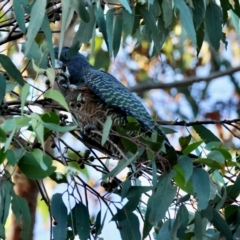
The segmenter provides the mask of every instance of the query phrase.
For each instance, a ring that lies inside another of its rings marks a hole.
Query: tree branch
[[[131,91],[136,92],[141,92],[153,89],[169,89],[175,87],[185,87],[193,84],[194,83],[203,81],[208,82],[219,77],[220,77],[233,74],[234,73],[240,71],[240,66],[232,68],[230,68],[226,69],[225,71],[221,71],[215,72],[205,77],[198,77],[194,76],[186,78],[180,81],[178,81],[176,80],[170,83],[165,83],[149,81],[144,82],[136,85],[136,86],[129,88]]]

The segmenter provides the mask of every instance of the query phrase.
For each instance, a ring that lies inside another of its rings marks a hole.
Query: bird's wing
[[[132,93],[113,76],[105,72],[92,68],[87,68],[82,72],[81,77],[85,84],[99,97],[109,106],[118,108],[122,110],[127,116],[131,116],[138,120],[145,131],[155,128],[155,124],[151,117],[142,104]]]

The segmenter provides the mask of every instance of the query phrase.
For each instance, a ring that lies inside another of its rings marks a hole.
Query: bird
[[[140,128],[140,133],[150,137],[153,132],[157,132],[164,137],[163,145],[171,153],[172,157],[176,158],[174,149],[163,132],[162,132],[160,127],[152,118],[139,99],[126,87],[112,75],[104,71],[94,68],[87,60],[84,55],[78,52],[76,55],[68,58],[68,47],[63,47],[59,54],[59,47],[54,47],[55,58],[61,61],[69,76],[60,78],[56,81],[60,90],[64,96],[69,106],[70,111],[75,117],[80,129],[82,136],[89,139],[91,147],[95,145],[98,150],[103,148],[112,156],[119,156],[124,152],[124,148],[117,133],[117,127],[128,123],[127,117],[130,116],[138,121]],[[112,120],[111,131],[105,144],[101,147],[102,133],[104,124],[109,116]],[[136,137],[137,133],[132,131],[129,136]]]

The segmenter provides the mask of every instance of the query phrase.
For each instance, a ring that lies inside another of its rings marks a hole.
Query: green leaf
[[[35,133],[38,140],[40,142],[42,147],[44,148],[44,127],[43,127],[41,119],[39,115],[35,113],[31,113],[30,118],[31,116],[31,122],[32,128]]]
[[[235,199],[239,195],[240,191],[240,175],[239,173],[233,185],[228,186],[227,190],[228,196]]]
[[[171,219],[169,219],[165,221],[161,227],[161,228],[157,235],[156,240],[164,240],[171,239],[171,233],[173,222],[173,220]]]
[[[24,6],[21,1],[17,0],[14,0],[13,3],[13,8],[14,14],[15,16],[19,27],[23,33],[24,35],[26,32],[25,19],[25,15]]]
[[[6,92],[11,92],[13,89],[14,91],[14,89],[18,84],[15,82],[7,81],[6,86]]]
[[[221,142],[220,139],[219,139],[208,129],[202,125],[197,125],[193,126],[193,128],[197,133],[200,137],[206,144],[212,142]]]
[[[58,58],[60,57],[61,49],[62,51],[63,44],[65,37],[65,33],[68,27],[72,20],[74,12],[74,10],[75,9],[71,8],[71,2],[69,1],[61,0],[62,10],[61,27],[60,37],[59,42],[59,53]]]
[[[186,182],[185,180],[185,176],[183,171],[179,165],[178,164],[173,167],[173,168],[176,173],[175,177],[174,175],[174,180],[176,183],[178,187],[179,187],[184,191],[190,194],[193,194],[193,186],[191,181]]]
[[[147,28],[151,33],[151,38],[154,43],[154,46],[157,53],[160,51],[161,47],[159,43],[159,33],[158,29],[156,25],[156,21],[153,15],[150,11],[145,8],[141,8],[143,7],[139,8],[141,16],[143,17]]]
[[[119,126],[117,126],[117,132],[122,136],[124,137],[121,137],[121,142],[125,150],[129,151],[133,153],[136,153],[138,149],[136,145],[132,140],[131,142],[131,139],[123,128]]]
[[[66,240],[67,238],[67,220],[68,216],[67,213],[67,209],[64,203],[63,204],[62,195],[58,193],[53,195],[51,205],[51,212],[53,217],[55,221],[55,223],[53,227],[53,238],[57,240]]]
[[[12,208],[12,210],[15,216],[21,231],[20,235],[23,240],[27,240],[30,238],[31,222],[31,217],[27,201],[23,198],[18,196],[15,194],[13,194],[11,202]]]
[[[117,166],[110,172],[103,176],[102,180],[104,181],[111,177],[114,177],[130,164],[143,154],[143,150],[139,149],[136,153],[136,154],[133,155],[127,159],[124,158],[120,161],[119,161]]]
[[[88,240],[90,235],[90,218],[89,214],[88,209],[82,202],[78,202],[80,203],[76,204],[73,210],[74,215],[76,219],[77,231],[80,239],[83,240]]]
[[[148,200],[147,209],[148,207],[149,211],[148,221],[153,225],[163,219],[168,208],[172,202],[175,196],[177,188],[176,186],[173,186],[171,181],[175,174],[174,171],[173,171],[168,174],[165,174],[161,176],[158,183],[155,191],[150,198],[150,205]],[[157,208],[156,210],[156,206],[158,206]]]
[[[9,148],[6,152],[6,156],[8,161],[8,164],[12,165],[10,166],[15,166],[16,165],[18,158],[17,160],[14,152],[14,151],[10,149]]]
[[[123,21],[123,41],[126,40],[126,37],[132,34],[134,21],[134,17],[135,9],[132,9],[132,14],[131,14],[127,11],[124,9],[122,11],[123,17],[122,15]],[[108,24],[108,20],[106,20],[107,25]],[[109,32],[108,34],[108,38],[110,38],[109,36]],[[109,41],[109,45],[110,47],[110,43]],[[114,10],[113,8],[112,10]]]
[[[63,95],[58,91],[53,89],[50,89],[44,93],[44,97],[47,98],[53,99],[54,100],[61,105],[68,111],[69,111],[69,109],[65,99]]]
[[[106,142],[108,138],[112,125],[112,118],[109,116],[108,116],[104,124],[103,128],[103,132],[101,142],[102,147]]]
[[[16,129],[17,128],[14,128],[11,133],[6,142],[5,143],[5,147],[4,145],[5,151],[6,152],[10,145],[12,141],[12,139],[15,133]]]
[[[210,184],[209,177],[208,173],[204,170],[203,169],[195,168],[193,172],[191,180],[192,180],[193,184],[194,191],[195,195],[197,198],[198,205],[198,209],[199,211],[203,210],[207,208],[210,197]]]
[[[25,105],[26,100],[29,93],[30,87],[31,86],[27,83],[23,86],[21,96],[21,113],[23,116],[23,113]]]
[[[90,17],[88,12],[86,8],[86,4],[85,1],[81,0],[71,0],[71,5],[77,13],[79,15],[80,19],[81,19],[85,22],[89,22],[91,18]]]
[[[16,129],[16,123],[15,119],[7,119],[1,124],[1,128],[6,132],[12,131],[15,127]]]
[[[1,129],[3,128],[0,128],[0,143],[5,143],[7,139],[6,133]]]
[[[151,186],[131,186],[128,190],[126,194],[126,196],[128,199],[133,198],[137,196],[141,196],[142,194],[147,192],[153,189],[153,187]]]
[[[36,0],[33,4],[30,15],[31,15],[30,21],[28,27],[26,36],[27,38],[27,40],[25,44],[25,54],[26,56],[29,52],[31,48],[37,34],[42,25],[45,14],[46,4],[47,1],[45,0]]]
[[[0,150],[0,164],[1,164],[5,161],[6,157],[5,149],[3,146]]]
[[[173,18],[173,17],[172,0],[163,0],[162,3],[162,11],[164,24],[164,28],[167,29],[171,26]]]
[[[195,213],[194,226],[194,230],[196,239],[203,239],[204,232],[203,231],[203,221],[200,213],[196,211]]]
[[[46,171],[48,168],[46,164],[45,164],[43,160],[44,160],[44,152],[43,154],[42,150],[38,149],[33,149],[32,153],[33,157],[37,160],[38,164],[41,166],[42,170]]]
[[[42,26],[41,28],[45,35],[45,40],[46,40],[49,51],[51,58],[51,63],[54,68],[55,66],[55,59],[53,46],[52,39],[52,31],[50,27],[51,25],[48,18],[46,14],[45,15],[43,21]],[[47,51],[46,54],[48,54]],[[50,80],[51,82],[51,79]]]
[[[2,54],[0,54],[0,62],[2,66],[7,72],[10,77],[14,79],[14,81],[18,82],[19,85],[22,86],[24,85],[24,81],[20,72],[12,62],[9,57]]]
[[[217,230],[223,234],[226,238],[227,240],[231,240],[233,239],[231,231],[228,224],[226,222],[214,208],[210,207],[212,211],[212,217],[213,215],[212,221],[211,221],[214,226],[215,226]]]
[[[126,196],[128,191],[131,186],[131,180],[130,179],[126,179],[123,183],[121,191],[121,200],[123,200]]]
[[[213,169],[222,169],[221,165],[217,162],[212,159],[208,158],[199,158],[198,161],[204,165],[206,165]]]
[[[205,26],[203,21],[202,23],[198,30],[197,31],[197,56],[199,55],[203,42],[205,35]]]
[[[57,124],[52,123],[48,123],[42,122],[42,124],[44,127],[53,131],[60,132],[68,132],[73,130],[77,128],[77,126],[61,126]]]
[[[214,160],[220,163],[224,163],[225,162],[225,158],[224,157],[221,153],[221,152],[214,150],[210,152],[207,156],[207,158],[213,159]]]
[[[130,212],[126,212],[127,217],[125,219],[118,221],[119,223],[119,229],[121,237],[121,239],[126,240],[139,240],[141,239],[141,235],[139,229],[139,220],[137,216],[134,213]]]
[[[185,183],[187,183],[191,177],[191,176],[193,172],[193,166],[192,161],[190,157],[186,155],[181,155],[183,156],[179,156],[178,163],[181,168],[182,169],[184,173]]]
[[[194,45],[195,46],[197,46],[196,33],[194,27],[192,16],[190,10],[186,4],[187,3],[183,0],[174,0],[174,4],[177,9],[178,9],[180,13],[180,17],[182,24],[184,28],[188,34]]]
[[[100,6],[98,7],[94,7],[94,13],[97,21],[98,27],[99,25],[99,30],[102,32],[103,36],[104,39],[108,49],[109,51],[109,46],[107,33],[106,28],[106,23],[103,11],[101,7]]]
[[[44,53],[42,53],[40,48],[38,44],[36,42],[32,42],[32,44],[28,52],[29,53],[25,53],[25,56],[30,59],[34,60],[34,66],[36,66],[39,70],[35,71],[38,72],[43,70],[41,69],[46,69],[48,65],[48,56],[46,52]],[[26,48],[26,44],[23,44],[22,47],[22,51],[25,52]],[[35,68],[34,70],[36,70]]]
[[[88,44],[90,41],[93,35],[94,30],[95,32],[96,19],[94,14],[94,10],[92,6],[88,6],[90,18],[90,21],[87,22],[81,21],[78,29],[74,37],[72,46],[71,47],[69,50],[68,55],[69,53],[68,57],[70,57],[76,54],[77,53],[72,50],[76,48],[78,50],[82,43],[83,44]]]
[[[203,0],[192,0],[193,6],[192,10],[193,14],[193,19],[195,23],[196,29],[197,30],[198,30],[202,23],[204,18],[205,12],[205,8],[204,4],[205,5]]]
[[[129,1],[125,0],[119,0],[120,2],[127,11],[131,14],[132,12],[131,8],[129,4]]]
[[[172,239],[184,239],[186,230],[187,230],[187,227],[189,219],[189,213],[186,207],[182,204],[179,209],[177,213],[177,215],[173,225],[172,235]]]
[[[206,25],[206,31],[208,35],[209,39],[210,42],[212,46],[216,51],[219,49],[220,45],[220,41],[222,37],[222,13],[221,8],[214,2],[212,1],[211,0],[207,6],[206,13],[206,19],[205,17]]]
[[[186,155],[197,149],[203,142],[204,141],[198,141],[190,144],[182,151],[184,155],[185,154]]]
[[[52,164],[52,160],[48,155],[44,154],[42,159],[43,163],[47,168],[46,170],[43,170],[40,164],[37,160],[32,153],[28,153],[28,151],[20,160],[18,164],[18,165],[21,170],[28,178],[36,180],[41,179],[43,179],[50,175],[55,171],[56,167],[53,167]]]
[[[7,176],[3,175],[5,176],[1,177],[0,188],[0,203],[1,201],[0,208],[0,217],[1,225],[3,225],[4,226],[9,215],[9,211],[11,200],[11,193],[13,188],[13,184],[7,179]],[[4,230],[4,236],[5,234],[5,229],[2,230]],[[1,239],[3,236],[3,235],[1,235]]]
[[[110,9],[107,11],[106,18],[106,28],[108,40],[109,51],[109,55],[112,56],[113,44],[113,26],[114,20],[113,22],[114,11],[116,10],[112,9]]]
[[[1,105],[5,95],[6,89],[6,79],[2,76],[4,75],[0,74],[0,107]]]
[[[48,176],[54,181],[59,184],[62,183],[68,183],[67,178],[66,176],[59,172],[54,172],[50,175]]]
[[[192,135],[187,135],[189,136],[182,136],[179,138],[179,142],[182,149],[183,150],[188,146],[190,142],[192,137],[190,136]]]
[[[115,57],[116,57],[120,47],[122,31],[122,21],[123,23],[122,15],[114,15],[114,19],[113,36],[113,46],[112,44],[113,49],[113,53]]]

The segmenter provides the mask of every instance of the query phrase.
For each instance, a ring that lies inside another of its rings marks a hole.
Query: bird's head
[[[67,47],[63,47],[61,51],[60,57],[59,59],[67,69],[69,73],[70,77],[69,78],[71,84],[79,84],[81,80],[81,71],[85,68],[90,66],[90,65],[86,59],[82,54],[78,53],[75,55],[69,58],[68,59],[67,55],[69,48]],[[59,52],[59,48],[57,47],[54,48],[55,58],[58,59]]]

